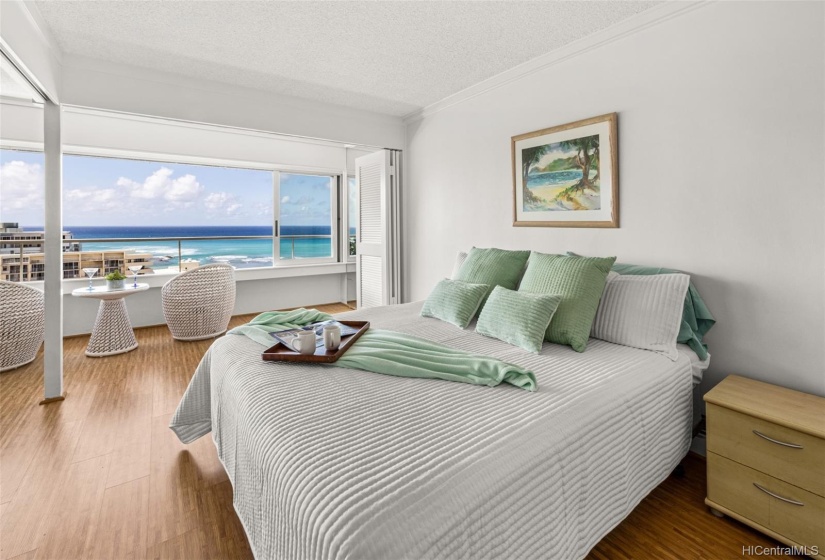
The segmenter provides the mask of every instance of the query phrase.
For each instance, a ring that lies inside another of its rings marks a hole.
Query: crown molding
[[[716,0],[675,0],[664,2],[637,15],[550,52],[530,60],[466,88],[430,105],[405,115],[402,120],[408,124],[419,120],[478,96],[580,55],[605,46],[714,2]]]

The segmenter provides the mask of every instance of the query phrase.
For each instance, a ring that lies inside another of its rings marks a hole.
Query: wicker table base
[[[129,318],[124,298],[129,295],[149,289],[147,284],[138,284],[136,288],[130,285],[121,290],[108,290],[102,287],[91,290],[85,289],[73,290],[72,295],[79,297],[96,298],[101,300],[91,336],[85,354],[90,357],[102,357],[125,353],[136,349],[138,345]]]
[[[98,313],[90,340],[85,353],[89,357],[99,357],[119,354],[128,352],[137,348],[138,344],[131,325],[124,298],[115,300],[104,300],[100,302]]]

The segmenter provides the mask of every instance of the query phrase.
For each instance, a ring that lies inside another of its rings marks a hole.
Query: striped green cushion
[[[530,251],[512,251],[493,248],[483,249],[473,247],[470,251],[454,279],[461,281],[488,285],[488,292],[485,296],[484,301],[495,286],[499,285],[512,290],[516,289],[524,271],[525,264],[530,255]]]
[[[546,331],[546,340],[560,344],[568,345],[578,352],[585,350],[591,329],[605,285],[607,276],[616,257],[600,258],[563,255],[554,255],[532,252],[528,261],[528,265],[518,291],[560,295],[562,300]]]
[[[480,314],[476,329],[479,334],[496,338],[535,353],[540,352],[547,328],[561,301],[561,296],[518,292],[498,286],[491,293]]]
[[[488,286],[484,284],[476,284],[448,279],[444,279],[437,284],[427,299],[421,311],[422,316],[436,318],[453,324],[463,329],[468,325],[475,315],[488,291]]]

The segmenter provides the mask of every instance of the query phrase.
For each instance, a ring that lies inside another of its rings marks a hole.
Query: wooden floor
[[[0,375],[0,559],[152,559],[251,558],[250,548],[232,506],[232,489],[209,436],[189,445],[181,444],[167,426],[197,364],[212,341],[174,342],[165,326],[136,330],[140,348],[125,355],[93,359],[84,355],[87,336],[65,340],[65,401],[37,406],[42,396],[42,355],[30,365]],[[660,558],[703,559],[741,558],[743,545],[776,546],[774,541],[734,521],[714,518],[703,504],[705,478],[703,458],[693,455],[687,457],[685,477],[671,476],[591,552],[590,559]],[[344,305],[322,306],[331,313],[347,310]],[[233,317],[232,326],[248,321],[251,316]]]

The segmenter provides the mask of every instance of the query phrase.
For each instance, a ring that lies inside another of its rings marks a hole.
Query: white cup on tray
[[[340,347],[341,339],[341,330],[338,325],[328,324],[323,327],[323,338],[325,349],[329,351],[335,351]]]
[[[314,330],[309,330],[298,333],[296,339],[291,343],[299,353],[303,355],[314,355],[316,348],[316,338]]]

